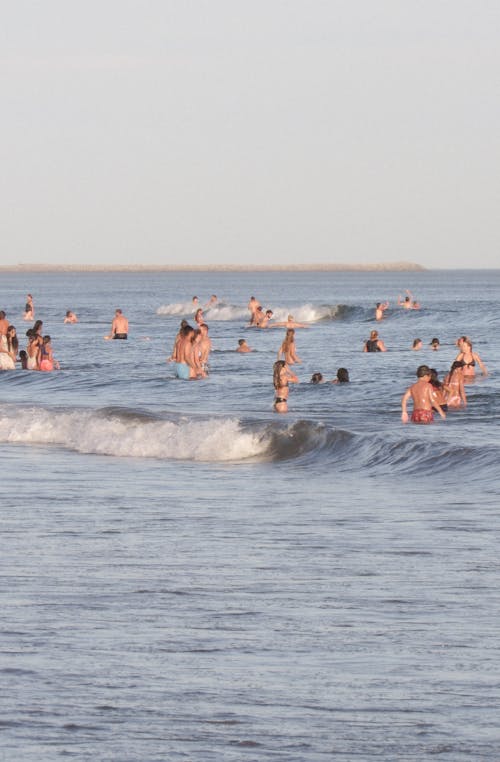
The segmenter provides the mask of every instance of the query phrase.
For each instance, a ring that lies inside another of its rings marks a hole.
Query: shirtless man
[[[410,420],[414,423],[428,424],[434,421],[433,412],[433,407],[444,420],[447,416],[433,394],[433,388],[430,382],[431,378],[431,369],[426,365],[422,365],[417,368],[417,382],[407,389],[401,400],[402,411],[401,418],[402,422],[407,423],[409,419],[407,408],[407,404],[410,398],[413,400],[413,411]]]
[[[250,317],[249,324],[254,326],[256,323],[256,314],[258,309],[262,310],[259,303],[255,297],[251,295],[248,305],[248,309],[250,313]]]
[[[311,326],[308,324],[295,321],[293,315],[289,314],[286,321],[274,323],[271,327],[299,328],[308,328]]]
[[[238,342],[238,346],[235,351],[240,353],[244,353],[253,352],[252,348],[248,345],[245,339],[239,339]]]
[[[404,309],[412,309],[413,307],[413,298],[411,292],[407,289],[406,292],[407,296],[402,299],[401,295],[398,295],[398,299],[397,303],[399,307],[400,306],[404,307]]]
[[[104,338],[113,339],[126,340],[128,336],[128,321],[126,317],[122,315],[122,310],[118,308],[115,311],[115,316],[112,322],[110,335]]]
[[[383,314],[385,310],[389,307],[389,302],[387,301],[383,303],[376,303],[375,316],[375,320],[379,321],[383,319],[384,315]]]
[[[257,327],[262,328],[262,329],[270,327],[268,322],[272,319],[273,315],[273,314],[272,310],[268,309],[265,313],[263,317],[261,318],[257,324]]]

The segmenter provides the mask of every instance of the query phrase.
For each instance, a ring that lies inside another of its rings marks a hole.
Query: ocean
[[[237,762],[353,760],[500,760],[500,640],[499,375],[500,271],[435,271],[413,272],[5,272],[0,275],[0,305],[25,341],[22,315],[26,292],[33,293],[36,317],[42,319],[62,369],[46,374],[19,370],[0,373],[1,532],[0,759]],[[457,354],[455,340],[465,333],[490,372],[467,386],[468,406],[429,426],[403,425],[399,400],[423,362],[444,374]],[[291,387],[287,415],[273,413],[272,369],[285,329],[247,329],[247,302],[253,294],[282,321],[289,314],[311,326],[296,331],[299,383]],[[197,381],[177,380],[168,359],[181,318],[193,319],[192,296],[204,304],[213,293],[220,301],[204,313],[213,345],[208,378]],[[103,341],[118,306],[130,320],[129,341]],[[313,371],[331,380],[340,366],[349,369],[350,384],[309,384]],[[389,350],[385,353],[362,353],[363,343],[376,327]],[[395,304],[408,288],[422,309],[408,312]],[[390,301],[384,321],[374,323],[375,302]],[[241,337],[255,350],[245,355],[234,352]],[[62,324],[67,309],[77,312],[79,324]],[[417,336],[424,342],[420,353],[410,349]],[[435,336],[441,341],[437,353],[428,346]]]

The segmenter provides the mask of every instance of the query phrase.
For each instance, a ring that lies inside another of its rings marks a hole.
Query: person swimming
[[[347,369],[342,367],[337,370],[337,374],[335,379],[332,380],[332,383],[336,384],[343,383],[348,383],[350,382],[349,373]]]

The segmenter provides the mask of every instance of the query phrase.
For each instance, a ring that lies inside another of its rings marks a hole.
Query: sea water
[[[257,760],[463,760],[500,760],[499,527],[500,398],[498,348],[500,271],[429,271],[421,272],[319,272],[1,273],[0,304],[22,337],[25,294],[31,292],[62,369],[52,373],[0,372],[1,533],[0,758],[7,760]],[[436,368],[442,378],[456,355],[455,339],[468,334],[490,373],[467,386],[468,406],[427,427],[401,424],[400,400],[422,362]],[[291,386],[287,416],[273,413],[272,369],[285,329],[249,330],[247,304],[253,294],[282,321],[290,313],[311,327],[296,330],[299,384]],[[220,302],[204,312],[213,344],[209,377],[199,381],[178,381],[168,360],[181,318],[193,318],[192,296],[204,304],[214,292]],[[128,342],[105,341],[116,306],[131,320]],[[319,370],[329,382],[341,365],[349,370],[351,383],[310,385],[311,374]],[[389,352],[363,354],[363,344],[376,326]],[[421,304],[420,311],[398,309],[396,300],[408,287]],[[390,300],[384,321],[373,322],[375,302]],[[240,337],[255,350],[245,356],[235,352]],[[77,312],[79,324],[63,325],[67,308]],[[410,350],[416,337],[424,340],[421,352]],[[442,343],[437,353],[428,346],[434,336]]]

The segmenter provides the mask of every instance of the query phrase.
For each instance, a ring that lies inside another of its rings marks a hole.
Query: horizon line
[[[168,271],[172,272],[193,271],[237,272],[284,271],[394,271],[424,271],[428,268],[412,262],[394,262],[396,263],[352,264],[315,263],[311,264],[281,265],[276,264],[266,265],[235,265],[227,264],[193,265],[123,265],[101,264],[77,264],[21,263],[14,265],[0,265],[0,271],[7,272],[56,272],[60,271],[77,272],[155,272]]]

